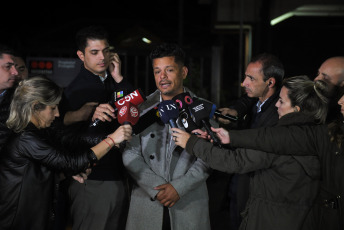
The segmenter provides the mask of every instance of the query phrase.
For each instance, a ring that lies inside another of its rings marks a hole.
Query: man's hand
[[[98,104],[97,102],[87,102],[89,103],[85,103],[79,110],[73,111],[67,111],[64,117],[64,124],[67,125],[73,124],[73,123],[81,121],[87,121],[91,116],[93,111]]]
[[[84,183],[88,176],[91,172],[92,171],[91,168],[87,168],[89,169],[86,169],[85,173],[80,173],[76,175],[72,176],[74,180],[78,181],[80,183]]]
[[[102,121],[103,122],[107,121],[111,122],[113,120],[110,118],[116,119],[115,111],[113,107],[110,104],[106,103],[105,104],[101,104],[98,106],[96,108],[92,117],[92,121],[95,121],[93,120],[98,119]]]
[[[111,53],[110,56],[110,61],[109,70],[111,74],[111,75],[116,82],[119,83],[123,80],[123,77],[121,73],[121,62],[118,54],[116,53]]]
[[[160,201],[161,204],[167,207],[172,207],[180,198],[177,191],[175,189],[172,185],[168,183],[169,184],[164,184],[156,187],[153,189],[158,190],[160,190],[157,195],[157,200]]]
[[[238,114],[236,110],[228,108],[220,108],[217,110],[221,111],[222,116],[223,115],[227,115],[238,116]],[[220,123],[227,124],[231,123],[231,121],[227,119],[219,118],[218,119],[218,120]]]

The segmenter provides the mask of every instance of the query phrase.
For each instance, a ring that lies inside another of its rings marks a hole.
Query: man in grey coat
[[[203,161],[189,154],[175,144],[169,124],[163,124],[156,122],[135,136],[127,144],[123,154],[123,162],[129,173],[133,177],[133,182],[130,205],[126,228],[138,230],[142,229],[159,230],[165,229],[182,230],[190,229],[209,230],[210,226],[208,200],[208,194],[206,182],[211,170]],[[171,100],[175,96],[184,92],[189,92],[192,97],[196,96],[183,86],[183,80],[187,77],[188,69],[184,64],[185,54],[181,48],[173,44],[161,44],[150,53],[157,90],[147,97],[146,101],[139,106],[140,113],[143,114],[155,107],[163,100]]]

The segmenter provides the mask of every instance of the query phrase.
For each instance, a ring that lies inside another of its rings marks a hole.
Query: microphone
[[[116,91],[111,95],[111,98],[109,102],[108,103],[113,106],[114,105],[116,101],[122,98],[128,94],[128,90],[126,89],[120,89]],[[99,119],[95,119],[95,120],[90,126],[90,127],[97,126],[97,125],[100,121]]]
[[[125,102],[121,108],[118,111],[117,117],[118,121],[121,125],[125,124],[129,124],[133,126],[138,122],[140,113],[136,105],[135,105],[130,102]]]
[[[129,93],[128,90],[129,89],[122,89],[115,91],[112,95],[111,101],[108,103],[112,105],[117,101],[125,96]]]
[[[138,122],[140,114],[138,109],[137,106],[130,102],[124,102],[124,103],[120,109],[118,111],[117,117],[118,121],[121,125],[128,124],[129,124],[132,126],[133,126]],[[124,141],[120,143],[120,147],[122,147],[124,148],[126,144],[126,141]]]
[[[187,132],[190,132],[194,130],[199,128],[194,121],[192,117],[192,115],[189,110],[189,106],[193,103],[193,99],[192,98],[188,92],[184,92],[180,94],[179,94],[172,98],[172,99],[177,105],[179,109],[179,119]]]
[[[160,103],[158,107],[160,117],[164,124],[165,124],[169,123],[172,128],[178,128],[176,121],[179,115],[179,111],[177,107],[177,106],[173,100],[165,100]]]
[[[215,113],[216,108],[215,104],[202,100],[198,99],[193,102],[193,103],[190,107],[192,113],[195,118],[196,122],[196,124],[200,126],[203,125],[203,126],[211,137],[213,141],[214,145],[221,147],[221,142],[214,132],[212,131],[210,127],[211,127],[209,120],[210,119],[214,116],[214,111]]]
[[[112,105],[115,104],[115,112],[116,112],[123,106],[125,102],[130,102],[134,105],[138,105],[145,101],[147,99],[141,90],[142,89],[138,89],[134,91],[127,95],[124,94],[126,92],[123,89],[123,97],[118,98],[118,93],[121,94],[121,91],[118,91],[114,93],[112,99],[114,99],[112,104],[110,101],[111,106]],[[95,120],[90,126],[90,127],[95,126],[99,123],[100,120],[99,119],[95,119]]]
[[[236,116],[231,115],[227,114],[224,115],[220,113],[222,112],[218,110],[215,110],[214,113],[215,116],[221,118],[226,119],[232,121],[237,121],[238,119],[238,117]]]
[[[145,113],[144,114],[140,113],[140,117],[138,123],[134,126],[133,127],[133,134],[138,134],[145,130],[148,127],[156,122],[160,124],[162,121],[160,118],[159,110],[158,109],[158,105],[155,106]]]

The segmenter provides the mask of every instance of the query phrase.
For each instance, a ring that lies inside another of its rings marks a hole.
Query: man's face
[[[14,61],[12,56],[7,54],[3,54],[2,57],[1,59],[0,57],[0,91],[2,91],[11,88],[15,84],[16,78],[18,74],[17,70],[16,70]]]
[[[334,91],[335,86],[342,87],[344,86],[344,72],[343,74],[344,68],[344,61],[339,58],[329,58],[321,65],[318,71],[318,74],[314,81],[318,80],[322,80],[326,82],[328,85],[330,92]]]
[[[245,78],[243,82],[243,86],[249,98],[250,97],[256,97],[254,98],[264,97],[268,89],[268,83],[263,81],[263,77],[264,78],[262,70],[262,66],[260,62],[254,62],[256,63],[251,63],[247,66],[245,74]]]
[[[175,96],[183,92],[183,80],[186,78],[188,70],[187,67],[178,65],[174,60],[174,57],[165,57],[153,59],[153,71],[155,79],[156,86],[161,93],[163,100],[171,100]]]
[[[105,76],[105,72],[109,65],[110,53],[110,49],[108,43],[104,40],[90,40],[89,38],[88,42],[88,46],[86,48],[84,54],[80,51],[78,51],[78,55],[79,57],[84,63],[85,68],[96,75]]]
[[[25,63],[23,59],[20,57],[14,57],[15,65],[16,69],[18,73],[17,80],[19,81],[25,79],[27,79],[29,74],[28,73],[28,68],[27,68]]]

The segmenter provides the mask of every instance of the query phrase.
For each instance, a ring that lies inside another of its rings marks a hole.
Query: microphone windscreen
[[[161,120],[166,124],[170,122],[171,119],[175,121],[178,118],[179,114],[179,110],[176,104],[173,100],[164,100],[166,101],[162,101],[159,105],[158,108]]]
[[[179,121],[183,126],[187,132],[191,133],[193,130],[198,129],[200,128],[196,125],[196,124],[192,117],[191,117],[190,113],[185,112],[181,112],[179,115]]]
[[[130,102],[125,102],[123,106],[119,109],[118,110],[117,118],[119,123],[122,124],[130,124],[133,126],[138,122],[139,118],[139,111],[136,105],[135,105]]]
[[[215,106],[215,110],[213,106],[215,104],[199,99],[197,100],[195,100],[190,107],[191,112],[194,117],[195,117],[196,123],[196,124],[200,126],[202,120],[208,120],[211,115],[212,118],[211,114],[214,114],[216,108]]]
[[[188,108],[188,106],[192,104],[193,103],[193,99],[192,98],[188,92],[184,92],[182,93],[177,95],[172,98],[172,99],[177,105],[179,109],[180,110],[184,110]]]
[[[150,126],[155,123],[157,123],[161,125],[162,123],[158,109],[158,106],[155,106],[150,110],[142,115],[141,113],[140,116],[139,120],[135,126],[133,126],[133,132],[134,134],[138,134],[140,133]]]
[[[130,103],[137,106],[138,105],[145,101],[146,99],[145,95],[144,95],[140,89],[138,89],[134,91],[120,99],[115,102],[115,105],[118,110],[127,102],[131,102]]]

